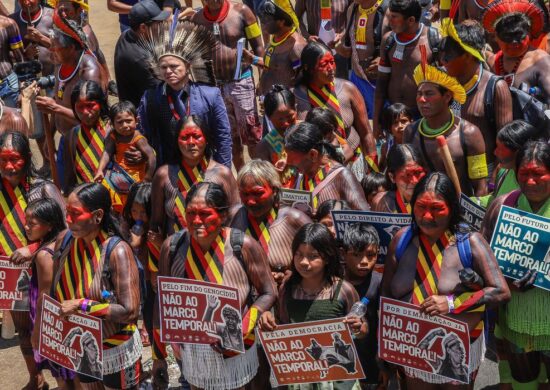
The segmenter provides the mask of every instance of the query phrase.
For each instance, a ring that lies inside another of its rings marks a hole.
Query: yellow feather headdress
[[[451,91],[454,100],[460,104],[464,104],[466,100],[466,93],[463,86],[453,77],[433,66],[427,64],[426,46],[422,45],[420,46],[421,56],[421,63],[414,69],[413,77],[417,85],[427,82],[439,85]]]

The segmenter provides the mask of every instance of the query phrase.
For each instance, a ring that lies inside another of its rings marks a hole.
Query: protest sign
[[[29,311],[29,299],[30,277],[31,272],[30,267],[30,262],[18,265],[14,264],[5,256],[0,256],[0,309],[5,309],[19,311]]]
[[[314,383],[339,380],[350,380],[361,379],[365,378],[348,326],[344,323],[342,318],[284,325],[279,325],[275,331],[269,332],[258,331],[259,336],[273,373],[279,385]]]
[[[379,354],[380,358],[390,363],[416,369],[464,383],[469,383],[469,334],[467,324],[449,317],[439,315],[431,316],[420,313],[418,306],[388,298],[382,297],[380,305]]]
[[[236,288],[194,280],[169,277],[158,277],[158,292],[161,329],[161,342],[182,342],[194,344],[212,344],[220,341],[223,348],[240,352],[244,352],[244,344],[242,334],[242,322],[238,292]]]
[[[88,315],[74,314],[63,319],[59,316],[61,304],[47,295],[43,295],[42,315],[40,326],[39,351],[40,355],[63,367],[100,380],[102,379],[103,358],[102,339],[102,324],[101,320]]]
[[[462,214],[465,220],[475,231],[479,231],[486,211],[485,208],[479,205],[474,201],[462,193],[461,192],[460,199],[460,203]]]
[[[491,241],[491,247],[504,275],[513,279],[521,279],[527,270],[535,270],[537,274],[534,285],[550,291],[550,219],[506,206],[502,206],[499,213]]]
[[[313,202],[312,193],[309,191],[298,190],[282,188],[279,192],[279,201],[281,206],[285,206],[292,207],[299,209],[299,210],[311,215]]]
[[[402,227],[410,225],[411,221],[411,216],[407,214],[384,213],[367,211],[332,211],[332,216],[337,238],[342,240],[346,229],[350,223],[357,222],[364,222],[371,225],[377,230],[380,240],[380,245],[379,254],[375,270],[379,272],[383,272],[384,263],[389,245],[393,237]]]

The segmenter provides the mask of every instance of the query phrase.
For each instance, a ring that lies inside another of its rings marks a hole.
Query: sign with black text
[[[258,331],[259,336],[273,373],[279,386],[294,384],[300,384],[342,380],[350,380],[363,379],[365,376],[362,368],[347,324],[343,322],[343,318],[282,325],[278,325],[276,330],[269,332]]]
[[[102,339],[102,324],[101,320],[88,315],[78,314],[73,314],[63,319],[59,316],[61,304],[47,295],[43,295],[42,315],[40,326],[39,351],[40,355],[63,367],[100,380],[102,379],[103,356]]]
[[[460,199],[460,203],[462,214],[465,220],[474,230],[479,231],[481,228],[482,223],[485,215],[486,209],[478,204],[474,201],[462,193],[461,192]]]
[[[161,328],[161,342],[172,342],[210,345],[214,343],[219,342],[223,348],[240,352],[244,352],[244,345],[242,333],[242,321],[238,289],[230,287],[196,280],[158,276],[158,293]]]

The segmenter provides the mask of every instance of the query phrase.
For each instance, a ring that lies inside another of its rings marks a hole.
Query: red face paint
[[[450,209],[446,202],[432,192],[423,192],[416,200],[414,207],[414,211],[415,219],[421,227],[436,228],[442,225],[442,223],[446,221],[450,214]]]
[[[101,108],[99,103],[95,101],[83,100],[79,100],[75,105],[76,111],[79,112],[85,113],[92,112],[99,112]]]
[[[521,42],[516,42],[508,43],[510,42],[505,42],[499,39],[497,41],[501,49],[507,56],[512,57],[519,57],[523,55],[529,48],[530,42],[530,38],[528,34]]]
[[[221,226],[223,221],[221,216],[217,209],[213,208],[208,208],[188,207],[186,210],[186,220],[189,230],[193,233],[194,230],[203,227],[207,233],[210,234],[218,230]]]
[[[196,126],[186,126],[181,130],[179,134],[178,141],[179,145],[185,147],[191,146],[204,147],[206,146],[206,140],[204,134],[200,128]]]
[[[78,207],[67,205],[66,208],[66,220],[68,224],[72,224],[89,220],[93,218],[93,213],[83,207]]]
[[[253,207],[262,206],[269,202],[271,207],[271,201],[273,193],[273,189],[268,184],[262,185],[249,185],[245,184],[239,189],[241,199],[244,205],[248,207]]]
[[[494,154],[498,159],[501,163],[507,163],[511,162],[514,158],[515,156],[515,152],[507,147],[497,139],[496,142],[496,147],[494,153]]]
[[[319,60],[318,62],[315,70],[326,73],[330,73],[335,71],[336,67],[335,60],[333,56],[330,52],[326,52]]]
[[[518,182],[528,186],[532,186],[536,185],[547,184],[550,180],[550,171],[543,165],[535,161],[531,161],[521,166],[518,172]]]
[[[15,150],[9,149],[2,149],[0,152],[0,168],[2,171],[17,172],[21,171],[25,165],[25,161],[21,154]]]
[[[411,161],[404,166],[400,169],[396,171],[395,178],[396,183],[400,184],[409,185],[416,185],[422,178],[426,173],[423,167],[413,161]]]

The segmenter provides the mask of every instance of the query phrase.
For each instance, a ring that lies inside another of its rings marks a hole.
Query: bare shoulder
[[[467,136],[472,136],[481,135],[481,132],[479,128],[474,124],[464,119],[460,119],[463,121],[463,125],[464,135]]]
[[[280,207],[279,211],[278,218],[287,218],[289,222],[295,225],[300,226],[306,223],[311,222],[311,220],[306,214],[299,210],[293,207],[285,207]]]
[[[224,179],[234,178],[231,169],[230,169],[224,165],[217,162],[213,160],[212,159],[208,169],[211,173],[212,177],[218,177]]]

